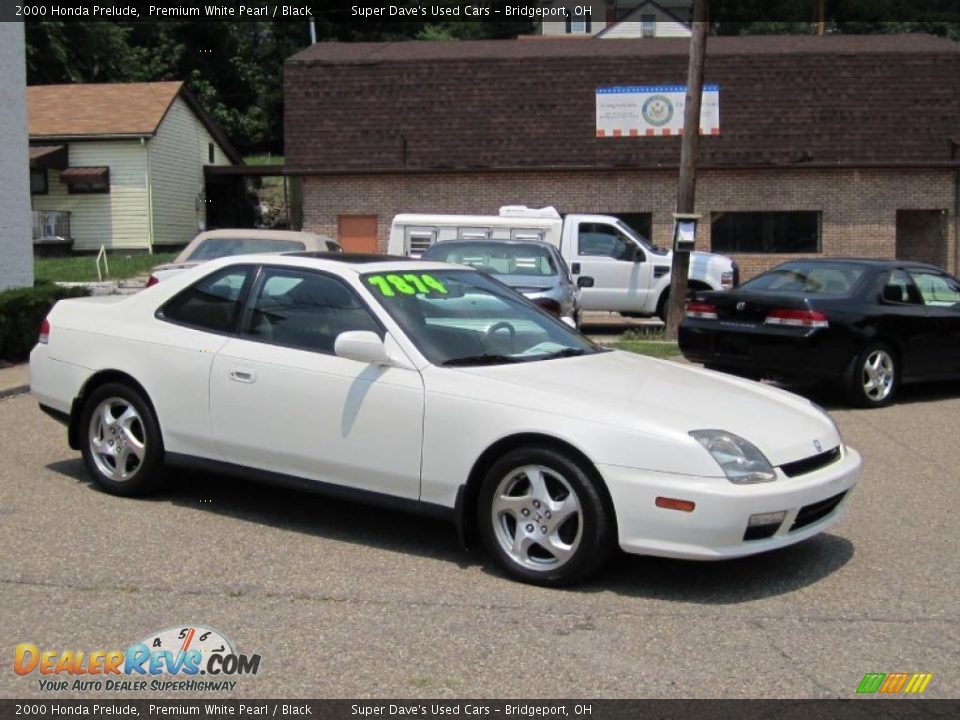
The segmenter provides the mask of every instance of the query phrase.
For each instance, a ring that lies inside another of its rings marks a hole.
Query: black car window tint
[[[336,278],[327,275],[284,268],[267,269],[254,296],[244,334],[251,338],[271,343],[333,355],[336,336],[347,331],[369,331],[383,337],[383,331],[368,309],[346,284]]]
[[[224,269],[201,280],[175,296],[164,305],[158,313],[161,318],[200,329],[218,332],[232,332],[236,326],[242,307],[242,291],[251,271],[250,267],[234,267]]]
[[[882,293],[884,301],[891,302],[909,304],[919,304],[922,302],[908,274],[902,270],[892,270],[887,277]]]
[[[927,306],[952,306],[960,301],[960,287],[955,280],[946,276],[928,272],[915,272],[910,272],[924,302]]]

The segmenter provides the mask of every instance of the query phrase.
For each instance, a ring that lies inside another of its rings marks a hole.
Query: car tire
[[[858,355],[853,364],[847,383],[848,396],[853,404],[859,407],[879,407],[892,403],[899,384],[899,368],[896,354],[888,345],[881,343],[872,343],[865,347]]]
[[[566,585],[583,580],[602,567],[615,543],[614,520],[604,496],[587,469],[564,453],[550,448],[528,448],[514,449],[497,461],[486,474],[478,496],[477,519],[484,546],[509,576],[527,583],[553,587]]]
[[[658,301],[656,312],[657,317],[665,324],[667,323],[667,319],[669,298],[669,290],[664,290],[661,295]]]
[[[79,429],[83,459],[89,472],[98,486],[109,493],[124,496],[143,495],[155,489],[159,484],[164,452],[160,430],[152,408],[139,392],[124,384],[110,383],[95,389],[84,402]]]

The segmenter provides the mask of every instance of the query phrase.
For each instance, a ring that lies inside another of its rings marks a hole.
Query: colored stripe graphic
[[[901,693],[908,694],[923,694],[933,677],[932,673],[914,673],[898,672],[896,673],[866,673],[860,682],[856,690],[857,694],[870,694],[879,693],[888,695]]]
[[[909,677],[909,673],[890,673],[879,690],[880,693],[891,694],[899,693],[902,689]]]
[[[932,678],[932,673],[914,673],[907,685],[904,691],[906,693],[918,694],[923,693]]]
[[[886,673],[866,673],[860,683],[856,691],[857,693],[870,694],[877,692],[886,676]]]

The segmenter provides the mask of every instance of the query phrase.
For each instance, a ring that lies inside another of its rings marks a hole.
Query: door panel
[[[234,338],[216,355],[211,373],[210,394],[213,435],[226,462],[408,498],[418,499],[424,398],[421,376],[417,371],[376,366],[320,353]]]
[[[213,437],[227,462],[408,498],[418,498],[423,408],[423,381],[417,371],[379,366],[338,357],[334,353],[335,341],[341,332],[364,331],[383,336],[384,331],[364,303],[343,280],[325,273],[294,268],[266,267],[255,282],[239,338],[233,338],[216,354],[211,372],[210,396]]]
[[[615,227],[605,223],[584,221],[579,223],[574,239],[576,253],[574,261],[580,265],[579,277],[593,277],[594,286],[582,288],[581,303],[584,310],[640,311],[647,305],[649,292],[652,282],[652,264],[647,261],[644,251]],[[629,247],[636,247],[636,260],[626,259]]]
[[[926,312],[926,325],[929,331],[928,348],[924,370],[929,378],[950,377],[960,375],[960,282],[949,276],[933,271],[911,271],[910,274],[921,296]]]

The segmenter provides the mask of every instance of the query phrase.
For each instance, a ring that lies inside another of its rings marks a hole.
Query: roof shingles
[[[183,83],[179,81],[115,84],[80,84],[31,86],[27,88],[29,134],[31,138],[52,137],[123,136],[149,136],[154,134],[165,113],[181,90]]]

